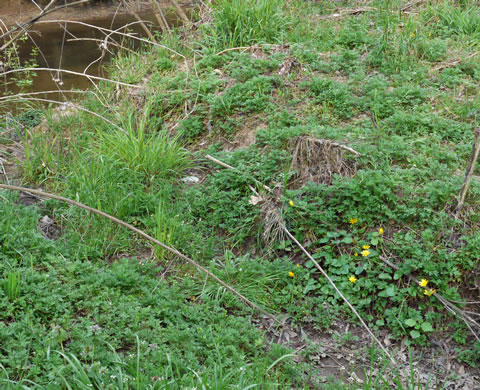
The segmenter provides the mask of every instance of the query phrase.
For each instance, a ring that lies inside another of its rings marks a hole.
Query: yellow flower
[[[300,266],[300,264],[296,264],[297,268],[301,267]]]
[[[383,235],[384,233],[384,229],[380,227],[379,230],[379,235]]]
[[[294,205],[294,203],[291,199],[289,202],[289,205],[293,207]]]
[[[358,222],[358,218],[351,218],[349,221],[350,225],[351,223],[352,225],[357,223]]]
[[[416,33],[414,32],[412,33],[411,33],[410,37],[412,38],[416,36]]]
[[[421,287],[426,287],[428,283],[428,280],[426,279],[422,279],[418,282]]]
[[[429,296],[433,295],[436,291],[435,289],[425,289],[424,291],[424,295]]]
[[[353,276],[350,276],[348,280],[352,283],[354,283],[358,280],[357,279],[356,277],[352,275]]]
[[[370,247],[370,245],[364,245],[361,247],[365,250],[368,250]]]
[[[354,255],[356,258],[358,255],[358,253],[355,252]]]
[[[288,273],[289,277],[293,278],[294,277],[294,273],[291,271]]]
[[[361,253],[363,257],[367,257],[370,253],[370,251],[366,250],[362,251]]]

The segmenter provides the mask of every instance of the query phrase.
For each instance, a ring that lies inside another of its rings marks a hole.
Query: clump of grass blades
[[[251,45],[257,43],[278,43],[282,37],[282,31],[285,31],[288,23],[286,16],[282,12],[283,0],[272,1],[270,0],[219,0],[214,7],[215,15],[214,23],[215,39],[218,46],[223,47],[234,47]]]
[[[119,162],[132,171],[142,173],[150,180],[154,177],[165,178],[176,176],[189,167],[191,165],[188,151],[182,147],[177,137],[171,137],[166,130],[155,131],[152,127],[150,119],[151,105],[147,103],[143,112],[139,117],[133,113],[129,114],[127,119],[123,125],[125,132],[114,130],[107,132],[103,132],[99,135],[101,140],[98,147],[101,153]]]

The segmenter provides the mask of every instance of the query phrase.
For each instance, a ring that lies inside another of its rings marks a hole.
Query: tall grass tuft
[[[123,124],[124,132],[113,129],[109,132],[104,132],[100,133],[100,137],[99,148],[102,155],[110,157],[133,172],[143,174],[150,180],[154,178],[166,178],[178,175],[190,166],[190,158],[187,150],[182,147],[177,137],[171,137],[166,130],[160,130],[152,129],[150,116],[151,110],[151,104],[147,103],[142,114],[139,116],[131,112]]]
[[[288,19],[282,11],[284,0],[219,0],[214,6],[215,15],[214,20],[214,25],[216,44],[222,47],[229,47],[246,46],[258,43],[276,43],[280,42],[288,24]]]

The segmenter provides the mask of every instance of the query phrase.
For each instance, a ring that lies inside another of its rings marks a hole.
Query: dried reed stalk
[[[161,242],[139,229],[121,220],[106,213],[88,206],[76,201],[57,195],[33,189],[5,184],[0,184],[0,189],[3,189],[33,194],[42,197],[50,198],[64,202],[83,209],[108,219],[132,231],[153,243],[172,253],[176,256],[184,260],[213,279],[232,293],[238,297],[246,304],[252,308],[264,314],[278,323],[282,325],[282,322],[272,315],[254,303],[205,268],[200,265],[190,258],[186,256],[177,250]]]
[[[183,9],[178,3],[176,0],[169,0],[169,1],[175,8],[178,14],[184,22],[185,23],[189,23],[189,20],[186,14]]]
[[[303,246],[290,232],[286,227],[279,211],[277,209],[277,215],[274,216],[273,221],[276,221],[277,226],[276,229],[281,229],[304,253],[308,257],[327,280],[329,283],[344,301],[357,318],[358,318],[362,325],[367,331],[372,338],[379,346],[392,363],[395,364],[397,363],[381,342],[373,333],[364,321],[358,312],[338,288],[335,283],[323,269],[320,265]],[[210,158],[211,160],[219,163],[219,165],[235,170],[241,174],[241,172],[237,169],[216,159]],[[273,201],[270,207],[275,207],[275,201]],[[274,192],[268,186],[269,192]],[[257,196],[258,194],[254,191]]]
[[[142,28],[145,32],[148,37],[153,41],[155,41],[155,37],[154,36],[150,30],[146,25],[144,21],[143,21],[135,10],[134,2],[131,1],[121,0],[123,5],[127,10],[139,23]]]
[[[480,149],[480,128],[476,128],[474,134],[474,142],[472,148],[472,153],[470,157],[468,165],[465,172],[465,177],[462,185],[459,192],[458,197],[458,201],[457,206],[455,212],[455,219],[457,219],[464,205],[465,197],[471,183],[473,177],[476,164],[479,155]]]

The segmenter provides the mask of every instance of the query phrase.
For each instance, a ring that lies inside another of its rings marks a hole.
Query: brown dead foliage
[[[290,188],[298,188],[308,182],[320,183],[330,185],[335,174],[345,177],[351,177],[355,175],[357,171],[357,164],[355,160],[344,157],[344,152],[349,151],[355,152],[353,149],[347,148],[337,143],[324,139],[320,139],[310,136],[303,135],[293,138],[290,142],[290,148],[293,149],[290,170],[296,172],[295,178],[290,184]]]

